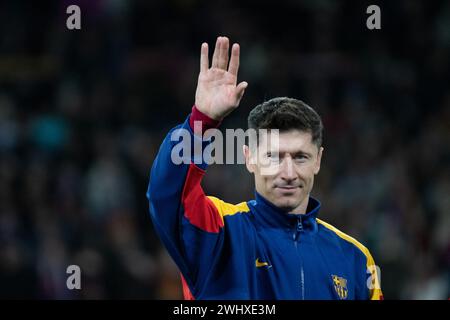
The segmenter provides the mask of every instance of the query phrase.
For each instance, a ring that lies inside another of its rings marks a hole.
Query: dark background
[[[413,0],[380,2],[321,0],[272,2],[250,1],[160,0],[156,1],[94,0],[72,1],[1,1],[0,10],[0,298],[81,299],[129,298],[162,299],[181,297],[179,274],[155,234],[149,218],[146,194],[149,170],[160,143],[168,130],[185,119],[193,103],[198,70],[200,45],[205,40],[212,46],[217,36],[224,35],[241,45],[240,81],[245,80],[249,85],[240,107],[225,120],[223,128],[246,128],[247,113],[257,104],[276,96],[289,96],[304,100],[322,115],[325,126],[324,156],[313,194],[324,203],[319,217],[359,240],[369,248],[381,270],[383,291],[386,299],[447,299],[450,295],[450,90],[450,2]],[[253,179],[242,165],[217,165],[210,168],[204,184],[206,192],[233,203],[253,198]],[[370,3],[381,6],[382,29],[371,31],[366,28],[366,8]],[[66,288],[66,266],[78,264],[82,271],[82,289],[71,291]],[[72,3],[81,7],[82,30],[71,31],[66,28],[66,9]]]

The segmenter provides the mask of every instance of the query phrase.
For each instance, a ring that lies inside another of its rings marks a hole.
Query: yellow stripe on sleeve
[[[380,281],[378,272],[378,268],[375,263],[373,258],[368,249],[358,241],[352,237],[348,235],[331,225],[317,218],[317,222],[335,233],[340,237],[345,240],[355,245],[360,250],[363,252],[367,259],[367,263],[366,265],[367,269],[371,274],[371,282],[369,290],[370,292],[369,296],[371,300],[379,300],[383,299],[383,296],[380,285]]]
[[[246,212],[250,211],[250,210],[246,202],[242,202],[238,204],[234,205],[229,203],[227,203],[222,200],[212,196],[208,196],[207,198],[209,198],[213,203],[219,212],[219,213],[223,221],[223,217],[229,215],[233,215],[240,212]]]

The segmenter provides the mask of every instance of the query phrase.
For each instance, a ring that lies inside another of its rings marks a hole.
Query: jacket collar
[[[255,197],[254,208],[256,209],[255,215],[261,224],[273,227],[288,228],[296,227],[300,222],[304,229],[317,230],[317,225],[316,218],[321,206],[320,202],[312,197],[309,197],[307,209],[305,214],[296,214],[288,213],[282,209],[276,206],[257,192],[255,190]]]

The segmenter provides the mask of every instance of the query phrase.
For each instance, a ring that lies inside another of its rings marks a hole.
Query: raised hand
[[[240,47],[238,43],[233,44],[231,52],[231,57],[229,61],[229,39],[226,37],[218,37],[216,43],[212,59],[212,64],[209,68],[208,49],[208,43],[203,43],[201,47],[200,66],[200,72],[196,91],[195,104],[198,110],[213,119],[217,120],[221,120],[238,106],[248,85],[247,81],[241,82],[237,85],[237,77],[239,66]]]

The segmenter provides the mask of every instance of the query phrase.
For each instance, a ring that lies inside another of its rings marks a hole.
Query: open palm
[[[229,60],[229,41],[227,37],[218,37],[213,55],[211,67],[209,67],[208,50],[208,43],[203,43],[201,48],[200,69],[196,93],[195,102],[197,109],[211,118],[217,120],[222,119],[238,106],[246,88],[248,86],[247,82],[242,82],[237,85],[237,77],[239,66],[239,60],[240,50],[239,45],[235,43],[232,47],[231,57]]]

